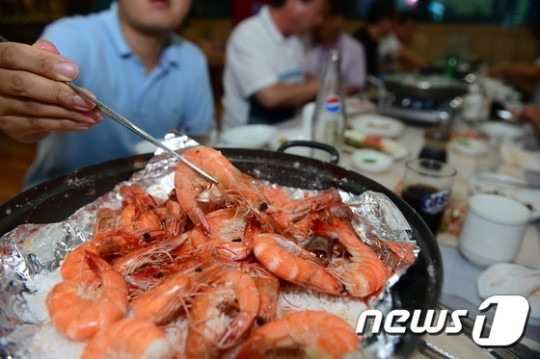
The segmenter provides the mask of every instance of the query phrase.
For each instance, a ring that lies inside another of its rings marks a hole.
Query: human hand
[[[103,114],[96,108],[94,104],[77,94],[62,82],[75,80],[79,73],[78,66],[70,60],[60,55],[53,44],[44,40],[38,40],[33,46],[9,42],[0,43],[0,105],[0,130],[22,142],[35,142],[45,137],[51,131],[72,131],[85,130],[98,123],[103,119]]]

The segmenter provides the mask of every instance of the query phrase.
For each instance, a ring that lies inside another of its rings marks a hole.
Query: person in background
[[[224,108],[223,125],[224,129],[242,125],[259,123],[274,124],[293,117],[297,107],[316,96],[320,83],[314,79],[305,79],[302,69],[304,50],[300,39],[297,35],[307,33],[322,21],[321,15],[325,0],[271,0],[269,6],[264,6],[258,14],[240,23],[234,30],[227,43],[224,76],[224,93],[223,104]]]
[[[537,138],[540,142],[540,105],[536,104],[527,104],[524,108],[520,115],[521,120],[529,121],[534,127],[536,131]]]
[[[417,69],[427,65],[427,61],[420,55],[410,48],[410,45],[417,27],[417,19],[415,14],[411,12],[403,12],[398,14],[397,18],[394,24],[393,31],[382,39],[379,44],[379,62],[381,65],[381,72],[387,73],[398,72],[401,68],[412,69]]]
[[[393,0],[374,0],[368,8],[366,18],[366,25],[355,32],[354,36],[364,47],[366,59],[366,70],[368,75],[379,76],[380,72],[379,59],[379,43],[382,39],[393,31],[396,12],[396,8]]]
[[[501,63],[490,68],[489,75],[495,77],[500,77],[523,93],[528,101],[535,104],[540,105],[540,57],[538,57],[534,63]],[[540,21],[536,21],[531,28],[531,32],[537,42],[537,45],[540,46]]]
[[[111,5],[110,9],[101,13],[62,19],[48,26],[42,35],[42,39],[33,46],[12,43],[0,44],[0,73],[2,77],[0,88],[0,130],[21,140],[34,141],[43,138],[39,144],[37,156],[26,179],[27,186],[33,185],[78,168],[135,154],[140,138],[110,119],[101,122],[102,114],[91,104],[68,88],[62,81],[71,81],[91,91],[100,99],[158,139],[175,128],[193,136],[207,134],[214,126],[213,105],[206,60],[201,52],[192,44],[174,33],[185,17],[191,5],[191,0],[152,1],[148,0],[121,0]]]
[[[489,72],[490,76],[499,77],[503,79],[527,96],[528,99],[532,102],[540,105],[540,64],[516,63],[504,63],[492,67]]]
[[[304,66],[304,70],[306,73],[314,76],[320,80],[324,74],[324,69],[326,58],[330,50],[340,50],[342,57],[341,67],[345,92],[348,95],[353,94],[364,88],[366,77],[365,57],[364,50],[361,44],[352,37],[343,31],[343,25],[345,20],[346,8],[346,4],[345,0],[333,0],[327,1],[323,14],[323,22],[313,31],[312,38],[312,45],[306,55]]]

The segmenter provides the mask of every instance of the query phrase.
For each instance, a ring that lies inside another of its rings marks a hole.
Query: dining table
[[[460,252],[458,246],[459,236],[446,233],[437,233],[436,238],[442,255],[444,279],[440,301],[441,308],[458,309],[467,309],[470,319],[479,314],[478,307],[482,301],[477,289],[478,279],[485,269],[472,264]],[[389,170],[383,173],[369,173],[356,168],[352,159],[355,149],[349,146],[341,147],[339,166],[359,173],[376,181],[390,189],[398,191],[405,172],[405,161],[417,158],[424,143],[425,127],[406,125],[400,136],[392,139],[406,148],[407,154],[400,159],[395,161]],[[441,335],[424,335],[426,342],[440,352],[443,358],[446,352],[448,358],[494,357],[501,356],[477,346],[468,335]],[[460,199],[466,203],[471,194],[469,184],[471,177],[477,173],[477,157],[464,154],[449,148],[447,162],[458,170],[452,189],[452,196]],[[531,221],[529,225],[514,263],[535,269],[540,268],[540,221]],[[540,318],[529,318],[525,333],[517,345],[517,357],[540,354]],[[299,116],[276,125],[277,136],[303,132],[302,118]],[[521,179],[524,177],[518,161],[512,161],[510,153],[510,161],[503,158],[497,169],[498,173]],[[412,357],[419,358],[434,356],[417,351]],[[539,289],[535,293],[540,296]],[[490,318],[490,312],[485,315]]]

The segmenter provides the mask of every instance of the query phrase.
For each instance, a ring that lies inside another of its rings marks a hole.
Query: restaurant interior
[[[206,57],[214,108],[215,128],[201,143],[223,149],[223,154],[253,177],[261,173],[253,163],[267,163],[263,170],[286,169],[262,178],[292,187],[294,183],[318,190],[321,183],[340,188],[340,192],[364,192],[350,198],[355,215],[379,217],[356,230],[370,233],[361,237],[380,256],[396,256],[393,269],[395,288],[380,289],[375,300],[365,302],[378,308],[396,308],[396,295],[401,301],[397,307],[408,309],[466,310],[469,316],[457,336],[441,330],[421,336],[408,332],[394,341],[387,335],[373,335],[363,341],[362,354],[375,357],[450,358],[531,358],[540,356],[540,2],[535,0],[395,0],[394,28],[391,32],[400,44],[399,54],[391,61],[377,54],[378,72],[364,73],[363,86],[345,94],[345,76],[336,71],[338,112],[329,105],[331,56],[325,57],[326,65],[319,90],[295,109],[293,117],[279,123],[232,126],[225,119],[227,45],[235,28],[267,7],[270,0],[193,0],[188,14],[177,33],[195,44]],[[7,213],[0,213],[0,256],[6,256],[3,241],[14,240],[5,235],[17,225],[32,222],[35,211],[65,211],[52,202],[63,203],[79,193],[63,180],[33,189],[24,187],[25,177],[36,157],[38,144],[21,142],[0,130],[0,208]],[[112,0],[1,0],[0,5],[0,36],[15,42],[33,45],[47,25],[61,18],[100,12],[110,8]],[[491,335],[475,333],[477,319],[486,315],[493,334],[504,325],[497,321],[493,306],[505,308],[502,300],[480,309],[480,304],[500,295],[526,298],[527,313],[525,323],[511,327],[523,333],[511,342],[502,345],[478,344]],[[342,121],[340,139],[327,141],[328,133],[319,138],[338,149],[330,155],[301,146],[282,149],[291,142],[315,140],[316,126],[326,119]],[[379,0],[344,0],[342,31],[356,38],[359,29],[366,28],[370,6]],[[14,328],[1,323],[7,316],[0,307],[0,358],[18,345],[8,335]],[[95,177],[97,191],[81,181],[84,205],[112,188],[112,183],[101,184]],[[403,236],[418,241],[412,266],[406,260],[409,246],[396,250],[385,242],[402,244]],[[408,14],[414,23],[408,38],[397,39],[400,14]],[[512,66],[529,69],[530,76],[517,80],[509,76]],[[155,147],[141,146],[137,156],[153,151]],[[396,204],[391,206],[372,192],[379,192]],[[83,205],[79,203],[66,206],[67,215]],[[310,33],[297,34],[308,47]],[[352,253],[345,243],[341,255],[348,258]],[[100,99],[114,109],[114,100]],[[109,171],[111,167],[100,164],[95,168]],[[375,202],[378,209],[361,209]],[[324,117],[323,110],[334,113],[333,117]],[[0,283],[4,261],[0,258]],[[393,299],[380,295],[388,291]],[[377,40],[380,54],[382,39]],[[38,271],[49,267],[42,263]],[[318,0],[286,0],[308,2]]]

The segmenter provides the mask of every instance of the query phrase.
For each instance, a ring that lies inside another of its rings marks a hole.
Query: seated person
[[[500,77],[526,95],[529,100],[534,103],[540,104],[540,65],[536,64],[520,63],[508,63],[504,64],[500,64],[495,66],[490,69],[490,75],[496,77]]]
[[[304,64],[304,68],[305,72],[316,77],[321,80],[324,74],[325,68],[325,61],[330,50],[339,50],[342,56],[341,67],[343,82],[345,89],[347,95],[353,94],[364,88],[366,79],[365,56],[363,48],[361,44],[342,30],[346,12],[345,0],[333,0],[326,3],[325,9],[323,15],[323,23],[318,26],[313,32],[312,37],[312,47],[308,50]]]
[[[393,0],[374,0],[368,8],[366,18],[366,25],[355,32],[354,37],[363,45],[366,59],[366,71],[368,75],[378,77],[381,71],[379,63],[379,44],[382,39],[393,31],[394,22],[396,10]]]
[[[520,118],[524,120],[529,121],[534,127],[536,131],[537,139],[540,140],[540,105],[532,104],[527,104],[520,115]]]
[[[534,63],[502,63],[492,67],[489,72],[490,76],[500,77],[523,93],[530,102],[540,105],[540,58],[537,58]],[[531,31],[539,46],[540,46],[540,22],[536,21],[532,26]]]
[[[31,127],[44,119],[60,122],[85,115],[73,115],[73,106],[69,107],[62,99],[68,97],[81,106],[74,109],[88,111],[89,105],[66,86],[56,81],[47,89],[43,84],[46,78],[57,80],[73,80],[77,84],[92,91],[97,97],[152,135],[159,138],[175,128],[194,136],[208,133],[214,125],[213,112],[213,102],[206,61],[201,52],[194,45],[174,34],[190,8],[190,1],[172,0],[166,3],[156,3],[143,0],[120,0],[107,11],[83,17],[79,16],[60,20],[47,27],[42,38],[52,42],[40,42],[42,50],[61,53],[62,57],[56,55],[56,71],[72,69],[73,73],[67,77],[53,76],[43,72],[52,68],[47,65],[33,70],[21,62],[19,67],[29,73],[11,75],[11,82],[17,81],[29,88],[17,91],[18,99],[0,89],[0,99],[12,98],[12,104],[0,100],[0,113],[5,114],[11,109],[12,126],[19,126],[23,121]],[[110,119],[92,127],[102,117],[93,113],[85,116],[95,118],[94,122],[72,127],[56,128],[39,127],[35,141],[50,129],[87,130],[74,132],[54,132],[49,134],[39,143],[37,157],[26,179],[26,185],[34,185],[74,169],[134,154],[136,144],[143,140],[139,137]],[[9,44],[14,57],[16,51],[33,56],[38,61],[42,55],[33,48],[31,53],[26,45]],[[32,113],[24,112],[24,107],[15,105],[15,100],[33,104],[25,109],[35,108]],[[49,99],[44,96],[49,90],[58,96]],[[9,128],[1,127],[7,134],[14,133]]]
[[[305,80],[302,70],[304,52],[302,44],[297,35],[308,32],[321,21],[321,13],[325,0],[272,0],[269,6],[264,6],[258,14],[240,23],[234,30],[227,44],[224,77],[224,93],[223,103],[224,107],[223,128],[255,123],[274,124],[293,117],[298,106],[315,97],[319,87],[319,82],[313,79]]]
[[[393,27],[393,31],[382,39],[379,44],[379,61],[381,65],[381,71],[387,73],[398,72],[401,68],[410,69],[417,69],[427,65],[427,61],[421,56],[411,49],[410,45],[417,27],[417,22],[415,14],[408,12],[403,12],[398,15]]]

